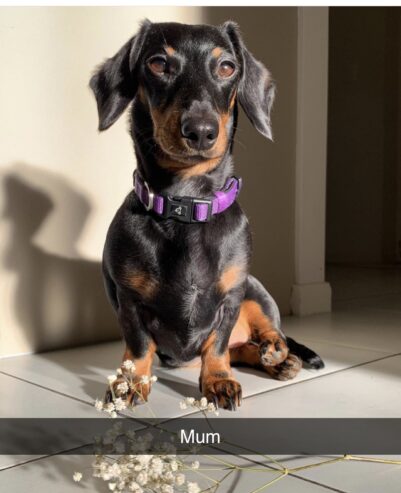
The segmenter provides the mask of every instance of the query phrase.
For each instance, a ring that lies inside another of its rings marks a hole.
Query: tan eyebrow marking
[[[216,58],[219,58],[223,52],[223,49],[220,47],[215,47],[212,51],[212,56]]]
[[[172,47],[168,45],[164,47],[164,48],[166,52],[169,56],[173,56],[174,55],[176,50]]]

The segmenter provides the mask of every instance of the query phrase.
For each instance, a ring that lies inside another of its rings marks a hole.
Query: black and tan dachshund
[[[284,335],[280,329],[280,316],[275,302],[258,280],[248,273],[251,245],[248,220],[235,199],[242,183],[233,174],[232,151],[239,103],[257,131],[271,139],[270,113],[275,89],[269,71],[247,51],[236,23],[228,22],[219,27],[144,21],[137,33],[111,58],[98,67],[89,84],[97,100],[100,131],[109,128],[131,103],[130,133],[133,138],[137,160],[133,189],[117,212],[108,231],[103,260],[103,270],[107,294],[116,311],[126,344],[124,358],[133,360],[136,367],[135,380],[141,389],[140,393],[146,401],[152,385],[140,377],[150,375],[153,357],[156,352],[163,363],[170,366],[187,365],[200,358],[200,388],[203,395],[220,407],[234,410],[241,402],[241,386],[233,377],[231,365],[246,365],[258,368],[274,378],[281,380],[293,379],[302,367],[302,360],[311,368],[322,368],[324,363],[317,354]],[[136,392],[129,392],[122,396],[130,403],[137,403]]]

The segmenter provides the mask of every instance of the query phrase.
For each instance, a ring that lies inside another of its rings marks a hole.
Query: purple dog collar
[[[134,190],[139,199],[147,211],[151,210],[161,217],[166,218],[172,218],[179,221],[189,223],[204,222],[208,222],[213,215],[223,212],[235,202],[241,188],[242,180],[234,176],[230,177],[226,182],[222,190],[215,192],[213,196],[209,198],[198,198],[186,196],[171,196],[152,192],[147,182],[135,170],[134,175]]]

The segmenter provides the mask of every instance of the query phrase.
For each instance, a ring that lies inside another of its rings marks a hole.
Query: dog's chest
[[[217,249],[210,246],[205,247],[195,242],[187,242],[165,250],[160,259],[160,287],[159,300],[162,304],[164,309],[171,318],[178,318],[182,324],[189,327],[204,326],[210,324],[220,299],[217,290],[217,283],[219,275],[219,265],[221,261],[221,255]]]

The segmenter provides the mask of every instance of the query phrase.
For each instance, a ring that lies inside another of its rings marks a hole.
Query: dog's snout
[[[215,144],[219,131],[218,121],[213,118],[201,119],[198,117],[187,117],[182,121],[181,130],[182,136],[186,139],[187,143],[191,148],[201,151],[210,149]]]

